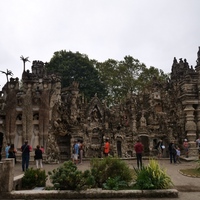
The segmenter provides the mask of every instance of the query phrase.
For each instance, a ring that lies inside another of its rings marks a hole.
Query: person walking
[[[14,144],[11,144],[11,145],[8,152],[9,156],[8,154],[8,158],[14,158],[14,162],[16,165],[16,155],[17,151],[14,146]]]
[[[196,141],[196,147],[200,147],[200,135],[199,137]]]
[[[7,157],[8,159],[9,153],[8,152],[10,148],[10,144],[9,142],[5,148],[6,159]]]
[[[29,144],[28,146],[28,142],[26,139],[25,142],[21,147],[22,155],[22,171],[24,171],[28,169],[29,165],[30,156],[30,152],[32,148],[31,148]]]
[[[141,168],[142,168],[142,154],[144,149],[143,145],[138,138],[137,141],[135,145],[134,144],[134,148],[136,153],[137,165],[138,169]]]
[[[35,151],[35,155],[34,158],[36,162],[36,168],[38,169],[39,168],[43,168],[43,162],[42,164],[43,156],[42,155],[43,153],[39,145],[38,144]]]
[[[200,135],[199,137],[196,141],[196,147],[198,148],[199,158],[200,160]]]
[[[178,146],[176,149],[176,161],[177,163],[181,163],[180,159],[181,151],[180,153],[180,148]]]
[[[176,150],[175,146],[174,141],[171,141],[168,147],[170,159],[170,161],[171,165],[173,161],[175,165],[176,161]]]
[[[76,166],[78,163],[79,149],[79,145],[77,140],[74,145],[74,159]]]
[[[110,144],[108,138],[106,138],[106,141],[104,145],[104,153],[105,157],[107,157],[110,151]]]
[[[185,154],[185,157],[188,158],[189,148],[189,144],[187,139],[184,139],[183,146]]]

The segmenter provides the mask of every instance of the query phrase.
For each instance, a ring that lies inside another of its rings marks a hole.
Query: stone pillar
[[[185,127],[186,135],[190,145],[189,153],[189,157],[197,156],[196,141],[195,143],[196,137],[196,131],[197,127],[195,122],[194,121],[194,110],[195,110],[192,105],[193,104],[187,104],[184,110],[184,111],[186,114],[186,122]]]
[[[14,170],[13,159],[5,159],[5,162],[0,162],[0,192],[11,192],[13,188],[14,172]]]

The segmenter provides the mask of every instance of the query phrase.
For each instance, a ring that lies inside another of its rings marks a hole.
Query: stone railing
[[[5,159],[4,162],[0,162],[0,193],[5,192],[11,192],[13,189],[14,171],[14,166],[13,159]]]
[[[24,175],[25,174],[17,175],[19,176],[14,176],[14,159],[10,158],[8,159],[4,159],[3,162],[0,162],[0,192],[9,192],[15,190],[20,190],[22,186],[22,179]]]

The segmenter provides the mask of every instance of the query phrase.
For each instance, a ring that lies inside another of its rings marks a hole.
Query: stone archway
[[[60,151],[60,159],[63,160],[69,160],[71,157],[71,135],[69,134],[64,135],[66,136],[58,136],[57,138],[58,144]]]
[[[122,156],[122,144],[121,140],[117,140],[117,145],[116,143],[117,147],[117,154],[120,159]]]
[[[149,156],[150,151],[149,146],[149,136],[147,135],[139,135],[139,137],[141,141],[141,142],[144,146],[144,156]]]

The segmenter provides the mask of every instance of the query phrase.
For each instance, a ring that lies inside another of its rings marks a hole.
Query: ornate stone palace
[[[143,92],[138,94],[127,94],[126,100],[110,107],[104,102],[100,101],[96,94],[89,102],[83,95],[79,93],[79,85],[74,81],[71,86],[65,88],[61,88],[60,78],[54,74],[47,74],[44,63],[40,61],[33,61],[32,66],[32,72],[23,70],[21,83],[18,78],[11,78],[4,86],[0,92],[0,141],[2,144],[2,152],[7,142],[14,143],[15,147],[20,148],[24,141],[28,139],[30,145],[34,148],[39,144],[45,147],[48,162],[71,159],[73,140],[83,140],[84,144],[84,157],[102,157],[102,148],[104,144],[105,138],[109,138],[111,145],[111,155],[122,157],[131,157],[135,154],[133,146],[139,136],[145,148],[145,155],[150,156],[155,154],[154,148],[158,140],[162,139],[166,147],[172,139],[182,148],[182,143],[185,137],[189,140],[190,146],[189,156],[197,156],[198,152],[196,147],[195,142],[200,133],[200,47],[197,55],[197,59],[195,68],[189,66],[186,59],[183,60],[174,58],[171,71],[171,77],[164,85],[155,79],[152,85]],[[168,156],[168,149],[165,147],[164,156]]]

